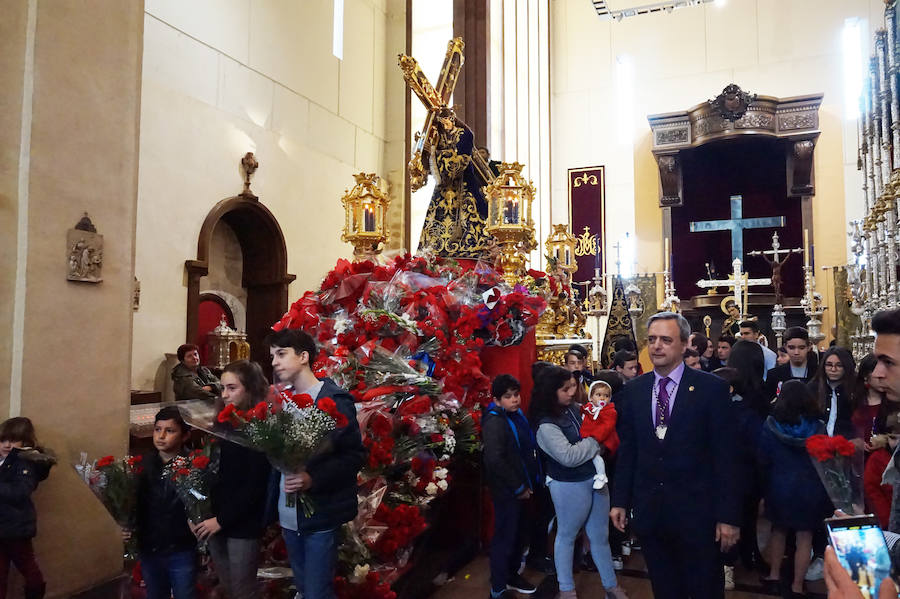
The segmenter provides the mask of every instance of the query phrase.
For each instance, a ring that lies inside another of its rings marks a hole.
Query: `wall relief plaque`
[[[67,280],[72,281],[98,283],[102,281],[103,236],[98,233],[87,213],[86,212],[73,229],[67,231]]]

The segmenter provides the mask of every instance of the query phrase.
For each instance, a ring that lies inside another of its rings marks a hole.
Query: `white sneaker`
[[[724,568],[724,590],[734,590],[735,586],[734,577],[734,567],[725,565]]]
[[[824,577],[824,563],[823,558],[817,557],[810,563],[805,576],[805,580],[809,581],[822,580]]]
[[[622,543],[621,548],[621,552],[623,556],[630,556],[632,552],[632,548],[630,543],[626,541],[625,543]]]
[[[619,571],[623,570],[624,566],[624,562],[622,557],[612,556],[612,562],[614,570]]]

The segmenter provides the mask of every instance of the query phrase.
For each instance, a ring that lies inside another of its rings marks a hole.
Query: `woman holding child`
[[[537,443],[542,455],[551,496],[557,513],[558,529],[555,544],[555,561],[559,584],[559,599],[576,599],[573,571],[573,554],[575,538],[583,527],[591,543],[591,554],[599,572],[608,597],[619,599],[628,597],[617,583],[608,540],[608,517],[610,506],[608,485],[595,489],[595,481],[601,480],[592,458],[609,451],[608,447],[593,437],[582,438],[582,412],[573,400],[576,390],[577,382],[572,373],[560,367],[547,366],[537,379],[530,407],[530,420],[536,428]],[[614,410],[611,404],[602,409]],[[613,445],[612,438],[603,440]]]

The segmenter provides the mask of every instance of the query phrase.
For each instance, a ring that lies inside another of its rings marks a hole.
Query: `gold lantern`
[[[575,237],[568,231],[568,226],[564,224],[552,225],[552,231],[545,243],[547,254],[550,258],[554,259],[557,268],[570,274],[574,273],[578,268],[575,259],[575,248],[577,241]]]
[[[488,205],[488,220],[485,231],[497,239],[500,249],[498,265],[504,272],[503,278],[511,287],[520,282],[525,269],[526,259],[525,253],[536,248],[535,231],[531,213],[535,190],[534,186],[522,177],[523,164],[517,163],[501,163],[499,175],[483,189]]]
[[[373,173],[362,173],[353,175],[357,184],[340,199],[345,209],[345,223],[341,238],[343,241],[351,243],[354,247],[354,257],[358,260],[372,259],[381,252],[380,244],[386,241],[389,234],[386,223],[387,210],[390,200],[380,188],[380,178]]]

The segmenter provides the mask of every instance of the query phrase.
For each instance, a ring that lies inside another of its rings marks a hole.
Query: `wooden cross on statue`
[[[772,269],[772,274],[771,279],[775,294],[775,304],[783,304],[783,298],[781,290],[782,283],[781,268],[793,253],[802,253],[804,249],[798,248],[781,250],[778,234],[774,231],[772,239],[772,250],[759,251],[759,250],[748,252],[747,256],[762,256]],[[779,259],[781,254],[785,255],[783,259]],[[768,256],[772,256],[771,260]]]
[[[416,144],[409,163],[410,183],[412,191],[416,191],[425,185],[428,175],[426,164],[430,151],[434,146],[438,135],[435,119],[444,116],[456,118],[452,109],[448,104],[451,98],[464,62],[463,50],[465,45],[462,38],[457,37],[449,41],[443,65],[439,75],[436,87],[431,85],[415,58],[404,54],[398,55],[398,62],[406,82],[428,111],[422,130],[415,135]],[[494,178],[485,157],[479,152],[473,152],[472,157],[475,168],[486,183]]]

